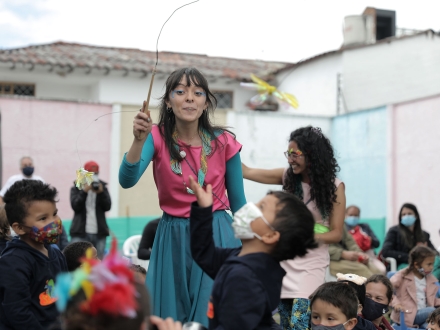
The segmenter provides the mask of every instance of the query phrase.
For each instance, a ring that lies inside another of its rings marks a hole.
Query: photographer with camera
[[[93,244],[97,250],[97,254],[99,259],[103,258],[106,241],[106,237],[109,236],[109,230],[105,216],[105,212],[109,211],[111,207],[111,199],[105,183],[99,179],[99,165],[93,161],[89,161],[84,165],[84,169],[94,173],[92,185],[86,185],[81,191],[75,185],[71,188],[70,197],[71,205],[74,212],[74,217],[70,228],[71,242],[87,241]]]

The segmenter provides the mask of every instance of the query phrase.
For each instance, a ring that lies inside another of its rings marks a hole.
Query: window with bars
[[[232,109],[233,107],[233,92],[231,91],[214,91],[213,93],[217,99],[217,108],[222,109]]]
[[[31,96],[35,96],[35,85],[33,84],[20,83],[0,82],[0,95],[20,95]]]

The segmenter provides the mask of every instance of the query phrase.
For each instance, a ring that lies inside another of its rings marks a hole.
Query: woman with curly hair
[[[329,264],[328,244],[340,242],[342,236],[345,214],[345,185],[335,176],[339,169],[330,141],[325,137],[320,128],[308,126],[296,130],[291,133],[287,150],[285,154],[289,164],[288,168],[269,169],[262,169],[250,168],[242,164],[243,178],[262,183],[283,185],[283,190],[293,193],[305,203],[315,218],[315,238],[319,245],[318,249],[310,250],[305,257],[293,259],[281,263],[287,273],[284,279],[279,310],[283,329],[305,330],[310,328],[310,304],[308,298],[318,286],[324,283],[326,269]]]

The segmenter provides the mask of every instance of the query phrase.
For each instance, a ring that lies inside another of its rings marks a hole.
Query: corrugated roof
[[[0,62],[23,63],[33,65],[44,65],[50,67],[56,66],[65,67],[71,70],[77,68],[112,70],[119,70],[128,72],[137,72],[148,74],[152,72],[156,59],[156,52],[134,49],[102,47],[75,43],[59,42],[12,49],[0,50]],[[205,55],[170,52],[159,52],[159,62],[157,68],[158,73],[168,74],[179,68],[186,67],[196,67],[208,77],[222,77],[237,80],[249,80],[251,73],[266,79],[273,73],[285,67],[291,63],[269,62],[258,60],[249,60],[219,57],[212,57]]]

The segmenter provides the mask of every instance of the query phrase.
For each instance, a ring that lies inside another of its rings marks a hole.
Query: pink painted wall
[[[2,175],[3,185],[11,175],[19,174],[19,161],[21,157],[29,155],[34,159],[35,173],[59,190],[59,201],[58,205],[59,213],[62,219],[71,219],[73,215],[69,200],[70,191],[76,176],[76,169],[83,165],[87,160],[95,160],[100,166],[100,178],[109,183],[110,169],[110,149],[112,116],[106,116],[96,121],[92,121],[97,117],[112,111],[111,105],[39,100],[22,98],[0,98],[2,151],[3,155],[3,171]],[[84,133],[78,138],[78,146],[81,163],[76,152],[75,142],[79,135],[85,128]]]
[[[439,146],[440,140],[440,96],[437,96],[397,105],[392,108],[392,154],[392,185],[391,189],[392,199],[393,224],[397,224],[397,218],[401,205],[406,202],[416,204],[422,220],[422,228],[431,234],[431,240],[436,248],[440,246],[440,238],[439,234],[440,224],[440,150]]]

